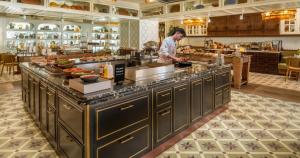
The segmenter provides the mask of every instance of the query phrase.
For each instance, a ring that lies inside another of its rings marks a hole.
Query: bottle
[[[114,74],[113,66],[112,66],[111,62],[109,62],[108,67],[108,78],[111,79],[113,78]]]
[[[106,61],[106,63],[103,70],[103,76],[104,78],[108,78],[108,63]]]

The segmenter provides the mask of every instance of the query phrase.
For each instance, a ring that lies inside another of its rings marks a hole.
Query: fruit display
[[[70,68],[72,68],[74,65],[74,63],[75,62],[64,59],[58,59],[56,62],[57,66],[63,69]]]
[[[88,75],[93,73],[93,71],[86,70],[79,68],[67,68],[69,69],[64,69],[63,71],[65,76],[68,77],[78,78],[79,77],[83,75]]]

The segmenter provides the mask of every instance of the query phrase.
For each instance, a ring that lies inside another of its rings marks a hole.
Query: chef
[[[168,37],[164,39],[160,48],[159,53],[159,58],[158,62],[161,63],[170,63],[183,61],[183,59],[181,58],[176,57],[176,41],[179,41],[186,36],[185,30],[181,28],[175,27],[170,33],[171,36]]]

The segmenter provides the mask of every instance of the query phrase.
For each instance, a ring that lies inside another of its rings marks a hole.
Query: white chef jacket
[[[170,56],[174,56],[175,58],[176,54],[176,43],[173,39],[172,37],[168,37],[164,39],[160,48],[159,53],[160,58],[159,58],[158,62],[163,63],[172,63],[172,59],[167,57],[168,55]]]

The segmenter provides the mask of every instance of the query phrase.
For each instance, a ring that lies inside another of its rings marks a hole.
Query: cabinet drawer
[[[156,133],[156,143],[159,143],[172,134],[172,108],[170,107],[168,107],[166,108],[156,112],[156,129],[154,129]]]
[[[69,158],[83,158],[83,146],[78,142],[76,140],[69,132],[60,125],[59,125],[58,129],[59,133],[59,137],[58,141],[59,149],[60,150]]]
[[[75,132],[76,135],[80,137],[80,140],[82,140],[83,126],[83,111],[81,110],[72,103],[64,98],[60,97],[59,98],[59,109],[58,114],[59,112],[59,118],[67,127],[71,128],[72,131]]]
[[[165,90],[159,91],[155,93],[156,99],[156,107],[158,107],[168,104],[172,102],[172,89],[169,89]]]
[[[230,95],[231,91],[231,90],[229,86],[227,87],[225,87],[223,91],[223,104],[225,104],[229,102],[230,102],[231,98],[231,93]]]
[[[142,153],[150,149],[150,136],[149,127],[148,125],[146,126],[141,128],[137,130],[125,135],[125,136],[115,140],[105,145],[104,145],[97,149],[97,157],[100,158],[127,158],[140,157]]]
[[[224,72],[216,74],[215,85],[216,89],[217,88],[221,87],[229,83],[230,79],[229,76],[230,78],[230,72]]]
[[[215,108],[217,108],[223,104],[223,93],[222,89],[215,92]]]
[[[149,96],[147,95],[136,99],[130,100],[124,103],[118,104],[112,107],[110,107],[106,109],[100,109],[96,111],[97,119],[97,138],[98,140],[103,138],[116,132],[133,125],[138,123],[149,119],[150,107],[149,100]]]

